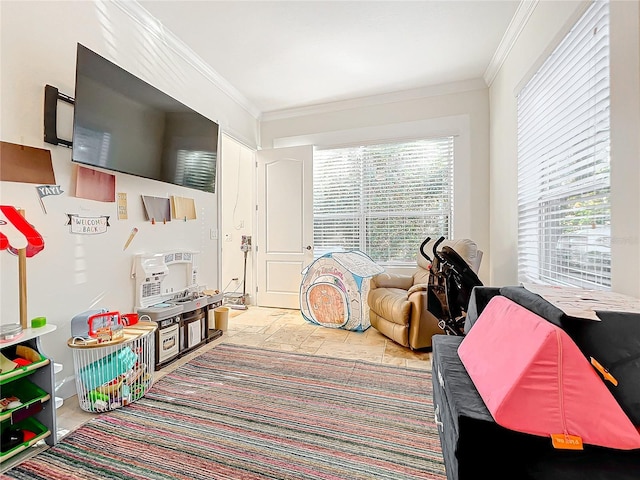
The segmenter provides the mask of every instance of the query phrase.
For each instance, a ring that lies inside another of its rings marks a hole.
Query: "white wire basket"
[[[126,406],[142,397],[152,385],[155,355],[155,336],[156,324],[144,322],[126,328],[123,338],[114,342],[94,343],[79,339],[70,339],[68,345],[73,349],[74,371],[79,405],[86,412],[103,412]]]

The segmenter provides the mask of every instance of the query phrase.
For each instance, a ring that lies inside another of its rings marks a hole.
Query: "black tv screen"
[[[217,123],[209,119],[80,44],[78,44],[77,55],[72,148],[72,161],[83,164],[214,193],[215,187],[219,127]]]

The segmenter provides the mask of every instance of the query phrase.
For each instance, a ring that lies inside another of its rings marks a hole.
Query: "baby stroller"
[[[473,287],[483,285],[475,273],[460,255],[452,248],[444,245],[439,252],[437,247],[446,239],[442,236],[433,244],[433,260],[424,250],[425,246],[432,239],[428,236],[421,245],[420,250],[421,255],[431,263],[428,284],[428,310],[439,319],[439,327],[446,333],[450,335],[463,335],[466,312]]]

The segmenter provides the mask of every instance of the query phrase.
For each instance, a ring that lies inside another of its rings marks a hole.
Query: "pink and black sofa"
[[[475,287],[472,293],[463,336],[437,335],[433,337],[432,374],[435,415],[441,442],[448,480],[461,480],[483,478],[529,480],[640,480],[640,314],[615,311],[596,311],[598,320],[570,316],[547,300],[523,287]]]

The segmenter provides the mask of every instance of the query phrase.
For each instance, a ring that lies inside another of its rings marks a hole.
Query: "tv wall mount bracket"
[[[72,141],[59,138],[57,135],[57,112],[58,102],[62,101],[71,105],[74,105],[75,101],[73,97],[59,92],[57,88],[50,85],[45,85],[44,112],[44,141],[49,144],[64,146],[68,148],[72,148]]]

